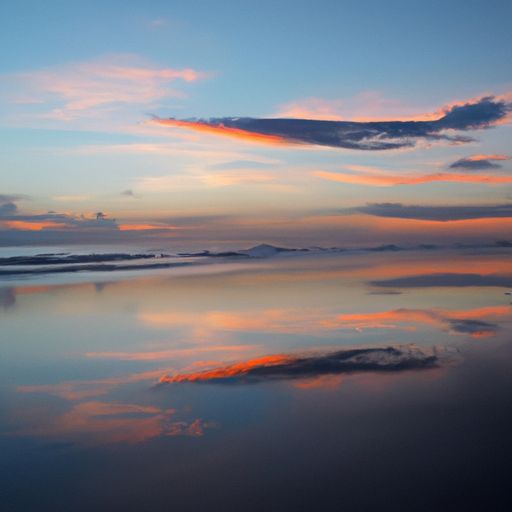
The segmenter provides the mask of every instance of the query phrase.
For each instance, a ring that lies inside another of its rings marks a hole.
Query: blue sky
[[[0,8],[0,179],[2,204],[15,204],[3,221],[2,243],[34,242],[35,222],[47,222],[37,228],[39,244],[47,239],[78,240],[91,225],[80,225],[81,215],[88,219],[100,210],[124,227],[122,237],[164,236],[170,239],[236,243],[249,226],[259,226],[250,238],[281,239],[291,223],[303,225],[292,241],[351,243],[354,234],[333,228],[340,223],[362,223],[356,239],[379,240],[389,236],[397,242],[421,229],[421,225],[383,229],[371,225],[372,218],[340,218],[327,230],[325,216],[312,221],[319,211],[350,208],[369,203],[493,205],[508,203],[512,194],[508,115],[498,122],[457,133],[455,140],[416,139],[411,149],[376,152],[294,144],[281,147],[149,122],[151,113],[161,118],[294,117],[345,121],[435,119],[455,105],[473,104],[490,95],[507,107],[511,103],[512,71],[510,65],[512,4],[506,1],[394,2],[219,2],[45,2],[4,2]],[[452,169],[452,162],[480,155],[495,157],[485,169]],[[507,233],[510,218],[493,225],[492,237]],[[454,224],[450,236],[466,237],[466,227]],[[445,224],[432,237],[447,237]],[[190,218],[202,219],[189,233]],[[55,218],[48,211],[74,219]],[[442,174],[442,178],[417,178]],[[461,144],[461,137],[473,139]]]

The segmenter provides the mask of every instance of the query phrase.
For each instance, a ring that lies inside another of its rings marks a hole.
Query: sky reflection
[[[389,464],[397,464],[404,479],[413,453],[428,458],[427,445],[420,442],[420,418],[441,443],[451,443],[461,454],[477,436],[487,436],[497,425],[483,418],[487,390],[500,395],[507,380],[504,363],[510,360],[511,305],[504,286],[461,286],[452,281],[434,285],[379,288],[378,281],[400,280],[412,275],[439,276],[440,271],[463,275],[468,267],[484,274],[511,272],[508,249],[497,251],[434,251],[425,258],[423,253],[335,254],[251,261],[232,267],[230,261],[217,263],[206,272],[162,273],[157,276],[143,273],[99,284],[94,282],[42,284],[28,280],[24,285],[2,286],[0,317],[2,328],[0,443],[11,463],[23,453],[44,464],[57,460],[42,480],[67,482],[70,477],[63,475],[64,453],[75,474],[87,474],[84,457],[105,465],[111,449],[122,459],[137,451],[141,467],[104,477],[115,490],[119,478],[127,479],[138,493],[153,487],[152,478],[167,482],[151,502],[158,508],[170,494],[198,507],[199,501],[179,486],[187,474],[203,489],[223,489],[244,459],[252,462],[241,474],[263,486],[281,480],[272,468],[266,477],[259,471],[264,453],[273,468],[293,456],[303,473],[307,465],[323,476],[327,494],[318,500],[332,501],[330,471],[344,475],[358,488],[366,478],[358,466],[347,469],[366,452],[376,477],[386,482]],[[480,424],[469,437],[455,438],[451,431],[478,415]],[[451,408],[457,395],[458,406],[444,427],[440,423],[446,407]],[[307,448],[297,451],[302,439],[317,446],[317,455]],[[485,463],[486,453],[472,446],[474,459]],[[209,457],[222,452],[220,466],[215,471]],[[404,441],[410,447],[397,458],[391,455]],[[183,469],[180,475],[164,463],[166,457]],[[37,464],[27,477],[27,486],[38,476]],[[88,476],[99,497],[99,476]],[[501,421],[512,426],[510,415],[503,408]],[[485,387],[475,394],[476,382]],[[357,495],[348,491],[349,504]],[[387,457],[387,463],[377,461],[376,457]],[[321,453],[326,468],[320,470]],[[205,483],[208,473],[215,483]],[[20,482],[14,482],[12,489],[20,489]]]

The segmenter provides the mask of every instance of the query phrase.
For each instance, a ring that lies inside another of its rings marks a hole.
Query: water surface
[[[362,510],[385,509],[452,510],[470,505],[508,510],[507,473],[511,460],[512,392],[512,309],[509,296],[512,268],[509,248],[484,250],[455,250],[289,255],[275,258],[198,260],[186,267],[110,273],[89,272],[4,278],[0,284],[0,424],[2,499],[8,510],[222,510]],[[354,350],[349,366],[332,367],[330,356]]]

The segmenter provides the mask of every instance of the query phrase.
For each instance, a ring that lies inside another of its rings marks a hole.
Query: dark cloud
[[[512,217],[512,203],[507,204],[489,205],[442,205],[438,206],[420,205],[404,205],[400,203],[371,203],[364,206],[340,210],[337,212],[344,214],[355,214],[360,213],[380,217],[412,219],[423,220],[446,221],[482,218],[507,218]]]
[[[272,380],[308,378],[325,375],[344,374],[360,372],[395,372],[407,370],[415,370],[435,367],[438,362],[438,356],[435,350],[429,351],[411,346],[397,346],[399,347],[348,349],[319,355],[298,356],[288,355],[269,356],[210,370],[194,373],[165,376],[160,379],[160,383],[195,382],[220,383],[228,382],[241,383],[254,383]]]
[[[462,105],[455,106],[448,110],[442,118],[434,122],[439,127],[457,130],[466,130],[480,128],[484,128],[504,118],[511,110],[511,104],[501,100],[499,100],[492,96],[488,96],[480,99],[473,103],[469,102]]]
[[[129,197],[135,197],[133,190],[129,189],[127,189],[123,191],[122,190],[121,195]]]
[[[17,212],[17,208],[16,204],[12,202],[8,202],[2,203],[0,201],[0,218],[3,218],[11,216],[16,214]]]
[[[20,211],[15,203],[26,196],[6,195],[0,195],[0,219],[4,221],[17,221],[33,223],[53,222],[62,225],[63,227],[104,228],[112,228],[117,229],[117,222],[113,219],[109,219],[105,213],[101,212],[97,212],[94,218],[88,218],[82,215],[78,217],[52,211],[40,214],[30,214]]]
[[[497,169],[502,168],[502,165],[496,162],[507,160],[510,159],[503,155],[481,155],[474,157],[468,157],[462,158],[452,163],[449,167],[457,169],[473,170],[477,171],[480,170]]]
[[[380,121],[368,122],[273,118],[229,117],[192,120],[160,119],[155,117],[155,122],[165,125],[182,127],[227,135],[248,137],[252,134],[257,138],[276,138],[275,142],[284,142],[301,143],[360,150],[387,150],[414,146],[419,139],[430,140],[444,140],[456,143],[464,143],[474,140],[467,136],[447,134],[446,130],[464,131],[489,127],[506,117],[512,109],[512,105],[491,95],[475,101],[451,107],[445,110],[444,115],[436,120],[414,121]]]
[[[485,321],[470,319],[449,319],[447,321],[452,332],[463,334],[469,334],[473,336],[490,336],[495,335],[498,328],[497,325]]]
[[[469,273],[436,273],[432,274],[415,275],[391,279],[370,281],[370,284],[377,287],[394,288],[411,288],[434,287],[501,287],[508,288],[512,287],[512,274],[490,274],[486,275]]]

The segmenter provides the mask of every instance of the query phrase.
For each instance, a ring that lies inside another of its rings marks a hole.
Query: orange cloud
[[[170,119],[163,119],[155,118],[152,122],[157,124],[166,126],[191,129],[198,132],[216,135],[227,136],[248,142],[263,143],[274,145],[295,145],[299,143],[292,142],[282,137],[251,132],[236,128],[228,127],[221,125],[211,125],[207,123],[198,121],[189,121]]]
[[[17,230],[28,231],[40,231],[44,229],[51,229],[62,228],[67,227],[67,224],[53,221],[34,221],[12,220],[7,221],[0,221],[0,227]]]
[[[288,334],[299,333],[315,333],[343,329],[381,329],[414,328],[415,324],[428,324],[441,328],[446,328],[450,321],[504,316],[512,314],[512,308],[505,306],[470,310],[454,311],[438,309],[402,309],[371,313],[334,315],[328,311],[316,310],[290,309],[262,310],[243,312],[207,312],[190,316],[173,312],[144,314],[141,317],[145,324],[154,327],[164,327],[188,326],[193,330],[198,324],[204,337],[212,336],[212,331],[271,332]],[[254,346],[231,346],[205,347],[145,353],[88,353],[88,357],[115,357],[123,359],[162,359],[192,355],[208,352],[224,352],[254,349]],[[387,278],[393,274],[403,275],[404,265],[398,273],[384,272]],[[410,325],[413,327],[398,327],[398,324]]]
[[[104,379],[88,380],[75,380],[52,384],[21,386],[17,388],[17,391],[23,393],[46,393],[72,401],[104,395],[111,391],[114,388],[123,385],[137,382],[150,381],[154,380],[160,376],[163,370],[159,369],[145,372]]]
[[[70,410],[60,415],[46,419],[39,416],[34,426],[21,430],[20,435],[34,435],[46,437],[56,437],[60,439],[68,439],[87,445],[97,445],[115,443],[127,443],[134,444],[143,442],[156,437],[165,436],[180,436],[201,437],[206,429],[218,426],[215,422],[205,422],[199,418],[192,421],[172,421],[171,418],[175,416],[176,410],[171,408],[163,409],[157,407],[111,402],[88,401],[72,405]]]
[[[345,377],[341,375],[321,375],[308,379],[302,379],[298,381],[293,383],[293,387],[303,390],[316,389],[331,390],[338,389],[341,385]]]
[[[443,110],[427,113],[418,113],[418,107],[405,104],[399,100],[387,98],[377,91],[364,91],[346,100],[340,99],[328,99],[312,97],[296,100],[282,105],[278,110],[275,117],[327,120],[337,121],[346,120],[361,122],[388,121],[392,119],[398,121],[434,121],[445,115]]]
[[[503,161],[508,160],[512,157],[506,156],[508,155],[496,154],[478,154],[467,157],[465,157],[465,160],[474,161],[490,160],[494,160]]]
[[[421,107],[407,104],[399,100],[384,97],[380,92],[370,90],[359,93],[349,99],[328,99],[316,97],[309,97],[289,102],[281,106],[272,117],[309,119],[341,121],[346,120],[357,122],[404,121],[436,121],[445,115],[448,111],[454,107],[476,102],[483,96],[492,96],[492,94],[485,94],[466,100],[449,102],[441,108],[427,112],[419,112]],[[511,101],[512,97],[511,92],[497,97],[498,100]],[[504,123],[501,120],[498,124]]]
[[[99,120],[98,126],[109,117],[109,112],[136,105],[153,105],[155,101],[168,97],[181,97],[184,93],[171,87],[178,81],[189,83],[205,78],[207,74],[190,68],[178,69],[158,67],[133,54],[113,54],[85,61],[73,62],[64,65],[7,75],[15,88],[12,93],[13,103],[37,103],[48,108],[47,112],[38,118],[68,122],[80,119]]]
[[[413,185],[437,182],[454,182],[467,183],[490,184],[503,184],[512,183],[512,176],[501,176],[476,174],[448,173],[444,172],[422,175],[418,175],[410,174],[406,175],[394,174],[388,174],[380,171],[352,173],[321,171],[317,171],[312,174],[317,177],[331,181],[353,184],[383,187],[401,185]]]
[[[207,311],[202,313],[192,314],[185,312],[141,313],[139,317],[145,325],[158,328],[183,326],[191,328],[196,333],[196,337],[210,338],[212,331],[270,332],[294,333],[303,331],[308,326],[318,325],[318,312],[306,312],[302,310],[278,309],[268,309],[264,310],[235,312],[237,311]]]
[[[280,354],[261,357],[209,370],[171,375],[165,375],[160,378],[160,383],[165,384],[189,382],[209,382],[222,381],[226,379],[238,379],[247,382],[252,379],[253,383],[276,379],[294,380],[304,380],[306,388],[315,377],[348,374],[361,372],[390,371],[398,371],[431,368],[437,366],[438,358],[438,348],[428,349],[420,348],[413,345],[393,347],[355,348],[323,353],[296,355],[290,355]]]
[[[358,314],[346,314],[338,315],[332,325],[340,324],[357,330],[381,328],[396,328],[396,323],[433,325],[441,328],[450,327],[450,322],[459,321],[462,327],[465,321],[470,321],[483,318],[508,316],[512,315],[512,309],[509,305],[468,310],[454,311],[438,309],[409,309],[405,308],[387,311]],[[469,330],[450,330],[456,333],[467,334],[473,337],[485,337],[495,335],[496,326],[483,322],[475,324],[468,323]]]
[[[158,382],[163,383],[190,382],[205,381],[215,379],[229,378],[235,376],[242,376],[248,373],[252,368],[270,367],[293,361],[294,358],[284,355],[271,355],[253,359],[243,362],[230,365],[220,368],[193,373],[185,374],[180,374],[173,376],[162,376]]]

